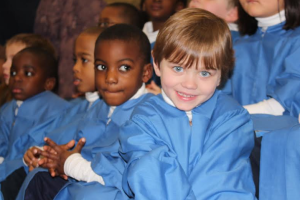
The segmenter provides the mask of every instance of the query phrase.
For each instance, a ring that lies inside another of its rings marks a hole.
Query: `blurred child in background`
[[[142,29],[144,22],[141,18],[140,11],[134,6],[128,3],[118,2],[114,3],[113,3],[106,5],[106,6],[102,11],[100,15],[98,25],[101,27],[109,27],[113,25],[123,23],[133,25],[138,27]]]
[[[238,24],[237,26],[238,16],[238,0],[212,0],[214,1],[206,0],[191,0],[189,4],[189,7],[194,8],[200,8],[208,11],[212,13],[221,18],[227,22],[232,34],[232,40],[233,42],[239,37]]]
[[[3,196],[9,199],[15,199],[19,190],[16,186],[21,186],[26,176],[18,176],[18,174],[25,174],[38,166],[37,164],[39,157],[35,153],[37,148],[43,145],[43,138],[49,134],[59,133],[56,137],[66,137],[63,130],[67,131],[66,127],[71,126],[71,124],[76,127],[77,118],[79,118],[90,109],[91,109],[95,102],[99,100],[98,92],[96,90],[95,84],[94,53],[95,43],[97,38],[103,29],[99,27],[91,27],[84,30],[78,37],[75,42],[74,55],[75,64],[73,68],[74,78],[74,83],[77,89],[80,93],[85,94],[85,99],[75,104],[65,112],[57,116],[53,121],[52,119],[31,129],[30,133],[27,138],[23,137],[23,148],[19,150],[18,154],[20,155],[24,154],[24,163],[16,161],[22,160],[22,156],[18,156],[5,163],[8,169],[6,173],[7,176],[5,180],[1,182]],[[27,153],[23,153],[27,150]],[[68,141],[72,139],[71,137]]]
[[[26,139],[31,129],[48,120],[57,116],[69,107],[69,103],[59,97],[52,92],[51,92],[57,84],[57,60],[52,54],[45,50],[37,47],[28,47],[16,54],[12,60],[11,75],[9,82],[9,87],[13,97],[12,101],[5,104],[1,107],[0,114],[0,155],[3,161],[0,167],[0,180],[3,181],[10,172],[11,167],[22,165],[22,159],[16,161],[11,163],[10,161],[18,157],[22,157],[22,151],[26,150],[23,143]]]
[[[5,84],[8,85],[10,76],[10,70],[12,62],[14,55],[18,53],[18,52],[26,47],[36,46],[37,47],[45,49],[51,53],[52,54],[56,56],[54,47],[53,46],[50,41],[37,34],[30,34],[24,33],[26,34],[19,34],[14,36],[7,41],[5,45],[5,58],[6,56],[5,62],[2,66],[3,70],[3,75]],[[9,101],[12,99],[11,93],[10,93],[8,88],[4,85],[2,85],[0,90],[1,96],[1,102],[0,106]]]

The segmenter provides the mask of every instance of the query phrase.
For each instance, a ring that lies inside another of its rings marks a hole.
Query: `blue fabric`
[[[273,131],[265,134],[262,140],[261,156],[260,177],[260,191],[259,200],[298,200],[300,196],[300,192],[299,188],[300,182],[300,140],[300,124],[287,128]]]
[[[119,127],[129,119],[134,108],[137,105],[153,95],[151,94],[145,94],[139,98],[128,101],[121,105],[115,108],[114,112],[110,118],[106,117],[108,116],[110,106],[106,104],[103,100],[99,100],[85,115],[64,127],[63,130],[56,130],[46,135],[60,145],[70,141],[71,139],[75,139],[76,144],[80,138],[85,137],[86,141],[81,153],[84,158],[92,162],[92,167],[98,175],[103,176],[104,180],[108,187],[111,186],[111,189],[102,189],[105,191],[115,191],[106,195],[108,196],[115,195],[117,196],[122,195],[116,187],[117,186],[121,186],[121,180],[115,181],[114,179],[108,180],[106,179],[114,176],[113,173],[117,174],[115,179],[118,179],[122,177],[120,174],[124,168],[124,162],[119,162],[121,161],[119,157],[115,158],[111,157],[111,155],[117,154],[119,146],[118,137],[119,131]],[[80,193],[85,191],[79,191],[78,188],[85,189],[84,185],[87,185],[87,191],[89,187],[102,187],[100,186],[93,186],[100,183],[93,183],[77,182],[70,178],[69,181],[55,199],[74,199]],[[17,199],[23,199],[24,194],[28,184],[32,178],[39,170],[38,168],[32,172],[30,172],[21,189]],[[107,154],[107,158],[100,160],[101,154]],[[88,194],[92,196],[94,195],[99,196],[98,191],[95,191],[95,194]],[[84,186],[76,186],[76,184],[82,185]],[[64,131],[62,135],[60,131]]]
[[[263,136],[264,134],[269,132],[272,131],[290,127],[298,124],[299,123],[297,118],[290,116],[285,115],[279,116],[270,115],[264,114],[252,114],[251,117],[257,137]]]
[[[284,23],[270,27],[263,33],[260,27],[254,35],[241,37],[234,43],[236,62],[232,78],[227,83],[224,90],[227,93],[232,94],[235,99],[242,105],[254,104],[266,99],[272,98],[276,99],[285,109],[285,115],[298,116],[300,105],[300,64],[299,60],[300,54],[300,27],[287,31],[282,29]]]
[[[0,130],[1,140],[0,155],[5,158],[4,162],[0,166],[0,181],[3,181],[10,173],[19,168],[23,165],[22,158],[25,152],[32,144],[36,140],[36,136],[34,134],[30,134],[30,131],[39,125],[47,122],[53,120],[68,108],[69,108],[70,104],[53,93],[48,91],[35,95],[35,96],[29,99],[25,100],[18,110],[17,116],[15,116],[16,100],[13,100],[2,107],[0,113]]]
[[[134,112],[131,120],[121,127],[120,136],[120,153],[128,164],[123,175],[123,188],[128,196],[135,199],[197,199],[201,200],[224,199],[228,200],[243,199],[254,199],[255,188],[253,183],[249,156],[254,145],[253,126],[248,113],[236,101],[217,90],[214,95],[206,102],[192,110],[193,122],[191,127],[186,113],[166,103],[160,95],[150,98],[149,101],[138,107]]]
[[[238,39],[240,38],[240,34],[239,31],[230,30],[232,31],[230,31],[231,33],[232,39],[232,43],[233,43]]]

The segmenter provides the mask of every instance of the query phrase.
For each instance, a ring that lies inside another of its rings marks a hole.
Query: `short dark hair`
[[[114,3],[109,4],[105,7],[111,7],[122,8],[123,10],[121,13],[121,17],[124,17],[122,18],[127,19],[129,25],[130,24],[136,26],[142,29],[143,25],[144,25],[144,21],[142,20],[140,11],[134,6],[131,4],[123,2],[116,2]]]
[[[20,54],[27,52],[32,54],[38,57],[38,58],[41,63],[42,64],[38,67],[42,67],[42,69],[46,78],[55,78],[56,80],[55,86],[53,89],[54,92],[56,92],[58,88],[58,62],[54,55],[52,54],[48,51],[40,47],[32,46],[34,47],[28,47],[23,49],[17,53],[17,55]]]
[[[150,63],[151,48],[150,43],[147,37],[143,31],[137,27],[132,25],[126,24],[117,24],[107,28],[101,33],[97,39],[96,44],[96,45],[100,43],[101,41],[114,40],[119,40],[130,43],[134,42],[136,43],[138,48],[139,48],[140,55],[144,62],[144,64]]]
[[[161,61],[165,59],[171,62],[187,65],[187,67],[191,67],[193,63],[203,62],[206,69],[217,69],[221,71],[221,76],[220,87],[224,86],[225,82],[227,81],[229,72],[233,71],[234,61],[234,51],[232,46],[231,33],[226,22],[222,19],[207,11],[197,8],[187,8],[176,13],[167,20],[161,30],[159,31],[153,51],[154,62],[159,66]]]
[[[299,14],[300,6],[300,1],[298,0],[284,0],[286,21],[284,26],[283,27],[284,30],[294,29],[299,26],[300,26],[300,12]],[[239,30],[241,35],[253,35],[256,31],[258,27],[257,25],[257,21],[256,19],[245,12],[240,3],[239,2],[238,9],[238,13],[239,17],[238,22]]]

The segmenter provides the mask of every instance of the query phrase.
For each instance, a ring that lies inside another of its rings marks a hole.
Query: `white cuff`
[[[91,167],[91,162],[89,162],[82,157],[80,153],[74,153],[66,159],[64,166],[64,172],[66,175],[71,177],[79,181],[83,181],[90,182],[94,181],[98,182],[103,185],[105,185],[103,178],[94,172]]]
[[[298,119],[300,124],[300,113],[299,115],[299,118]]]
[[[0,164],[4,161],[4,157],[0,157]]]
[[[283,115],[283,113],[285,110],[283,106],[276,100],[274,98],[270,98],[272,99],[264,100],[255,104],[245,105],[244,108],[251,114],[262,114],[279,115]]]

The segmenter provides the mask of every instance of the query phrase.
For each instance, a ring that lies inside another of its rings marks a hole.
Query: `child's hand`
[[[25,153],[23,157],[24,161],[27,165],[29,167],[29,171],[31,171],[35,168],[39,166],[38,163],[38,162],[40,155],[41,150],[39,148],[35,147],[32,147],[28,149]]]
[[[156,95],[161,93],[161,88],[160,87],[156,85],[156,84],[152,79],[151,83],[146,86],[146,87],[148,91],[148,92],[152,93]]]
[[[72,154],[81,152],[81,150],[85,143],[85,138],[80,139],[77,145],[72,151],[67,151],[70,149],[74,146],[75,142],[76,141],[72,140],[68,143],[63,145],[58,145],[50,139],[49,138],[45,138],[45,142],[49,144],[49,146],[45,146],[43,151],[41,155],[48,159],[49,160],[45,163],[43,159],[39,161],[39,165],[43,167],[48,168],[50,173],[53,177],[58,175],[65,179],[67,179],[67,177],[64,172],[64,164],[67,158]],[[57,152],[55,153],[51,153],[52,150],[52,152]]]

